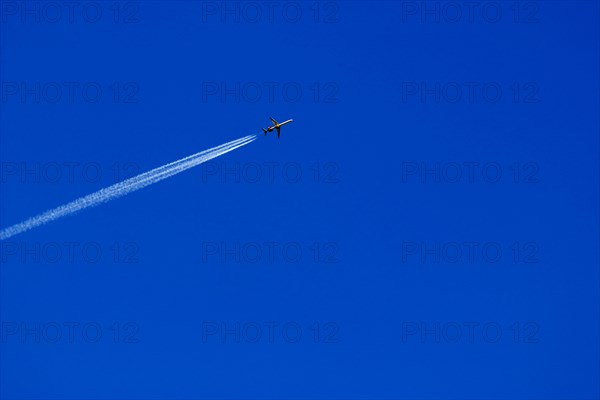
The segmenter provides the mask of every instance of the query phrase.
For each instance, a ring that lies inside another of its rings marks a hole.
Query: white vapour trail
[[[23,232],[86,208],[92,207],[153,184],[205,162],[250,143],[256,140],[256,135],[250,135],[192,155],[141,174],[77,199],[71,202],[50,210],[0,231],[0,240],[6,239]]]

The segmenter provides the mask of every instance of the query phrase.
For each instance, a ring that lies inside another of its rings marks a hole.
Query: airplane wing
[[[275,119],[271,117],[270,119],[276,126],[278,123]]]
[[[278,127],[275,129],[277,130],[278,138],[280,137],[280,128]]]

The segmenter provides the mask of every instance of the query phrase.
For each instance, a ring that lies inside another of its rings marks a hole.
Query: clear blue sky
[[[474,7],[461,2],[344,1],[340,2],[226,2],[161,1],[54,3],[1,1],[0,6],[0,142],[1,180],[0,227],[4,228],[133,175],[248,134],[260,133],[258,140],[220,158],[132,194],[2,241],[0,277],[0,397],[13,399],[182,398],[440,398],[580,399],[599,398],[599,350],[599,6],[597,1],[483,2]],[[295,120],[282,129],[282,138],[261,135],[270,118]]]

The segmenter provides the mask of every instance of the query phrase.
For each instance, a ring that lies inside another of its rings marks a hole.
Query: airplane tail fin
[[[267,133],[267,130],[263,128],[261,129],[263,130],[265,137]]]

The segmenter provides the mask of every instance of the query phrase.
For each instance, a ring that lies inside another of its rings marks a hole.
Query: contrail
[[[204,151],[192,155],[141,174],[110,186],[50,210],[0,231],[0,241],[57,219],[74,213],[86,208],[93,207],[158,182],[212,159],[250,143],[257,139],[255,134],[244,137]]]

